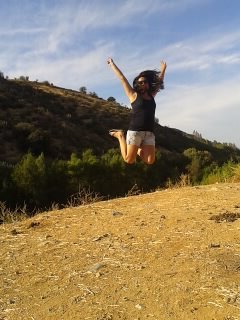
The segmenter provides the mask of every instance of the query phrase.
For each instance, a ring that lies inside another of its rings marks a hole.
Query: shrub
[[[6,203],[0,201],[0,224],[7,223],[11,223],[19,221],[26,219],[29,215],[27,212],[26,207],[24,204],[23,207],[17,207],[14,209],[7,207]],[[15,230],[11,231],[14,232],[14,231]]]
[[[112,102],[116,102],[116,99],[114,97],[110,96],[107,100],[107,101]]]
[[[43,201],[46,190],[45,178],[46,180],[46,170],[45,159],[43,154],[36,158],[30,153],[29,153],[23,157],[21,161],[17,164],[13,170],[12,174],[12,178],[18,192],[18,199],[22,204],[26,201],[32,205],[40,206]]]
[[[29,146],[32,152],[36,154],[41,154],[39,153],[43,152],[47,151],[49,139],[48,133],[45,131],[41,129],[36,129],[28,135],[27,140],[29,144]]]
[[[16,129],[18,133],[22,133],[20,132],[27,134],[29,134],[32,130],[33,132],[34,127],[35,126],[30,123],[26,122],[20,122],[15,125],[15,129]]]
[[[236,168],[236,164],[235,166],[230,160],[229,162],[220,167],[219,166],[215,166],[211,171],[210,173],[205,175],[202,180],[202,184],[209,184],[225,182],[232,182],[234,178],[234,168]]]
[[[98,193],[91,191],[89,187],[88,188],[84,187],[86,188],[80,188],[79,192],[76,193],[70,196],[70,197],[68,200],[66,207],[74,207],[82,205],[85,205],[97,202],[103,200],[103,197],[98,195]]]
[[[98,98],[98,96],[96,92],[89,92],[89,94],[91,97]]]
[[[233,167],[233,182],[240,182],[240,164],[237,164],[237,165]]]
[[[86,94],[87,92],[87,88],[84,86],[83,86],[79,88],[79,90],[81,93]]]

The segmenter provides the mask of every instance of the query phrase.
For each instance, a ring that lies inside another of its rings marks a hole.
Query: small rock
[[[12,231],[11,229],[11,234],[13,235],[17,235],[22,233],[21,232],[16,230],[17,229],[13,229]]]
[[[96,272],[100,269],[106,266],[104,265],[106,264],[100,263],[96,263],[96,264],[90,267],[89,270],[91,272]]]
[[[14,299],[10,299],[9,302],[9,304],[15,304],[16,302]]]
[[[31,222],[29,226],[27,227],[30,228],[34,228],[40,225],[40,222]]]
[[[216,244],[212,243],[209,245],[209,248],[220,248],[220,244]]]
[[[110,235],[108,233],[98,236],[91,241],[99,241],[103,239],[104,238],[108,237]]]
[[[111,213],[113,214],[111,215],[116,216],[122,216],[123,214],[121,212],[115,211]]]
[[[191,307],[191,312],[193,313],[199,309],[197,307],[193,307],[192,309]]]
[[[134,306],[136,307],[136,308],[140,310],[141,310],[145,307],[141,304],[138,304]]]
[[[125,301],[129,301],[131,300],[127,297],[123,297],[123,300]]]

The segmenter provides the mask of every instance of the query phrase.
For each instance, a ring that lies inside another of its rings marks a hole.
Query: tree
[[[71,156],[71,160],[67,162],[68,169],[68,173],[70,178],[72,188],[74,192],[78,192],[81,187],[91,187],[91,188],[96,185],[99,176],[99,172],[101,175],[101,170],[99,170],[99,162],[97,158],[93,153],[91,149],[86,149],[82,154],[81,158],[78,158],[76,154],[74,152]]]
[[[196,138],[201,140],[202,138],[202,136],[198,131],[194,130],[193,132],[193,136],[196,137]]]
[[[79,91],[82,93],[86,94],[87,92],[87,88],[84,86],[83,86],[79,88]]]
[[[42,152],[46,152],[48,147],[49,137],[47,131],[45,131],[41,129],[36,129],[30,133],[27,138],[27,140],[31,149],[31,151],[35,154],[39,154]]]
[[[190,162],[187,167],[188,170],[191,177],[192,182],[195,184],[199,183],[202,179],[207,168],[212,162],[212,156],[210,152],[208,151],[204,151],[196,150],[195,148],[191,148],[184,151],[184,157],[185,155],[188,159],[189,157]]]
[[[70,183],[72,188],[72,193],[74,193],[78,191],[79,187],[81,184],[81,177],[83,172],[83,168],[81,159],[79,159],[75,153],[72,153],[69,161],[67,161],[68,173],[70,179]]]
[[[89,92],[89,95],[94,98],[98,98],[98,96],[96,92]]]
[[[15,167],[12,174],[12,178],[18,192],[18,200],[22,203],[28,203],[32,207],[37,206],[41,206],[44,201],[44,197],[46,193],[46,170],[45,159],[43,154],[36,158],[30,152],[22,158],[22,159]]]
[[[112,102],[116,102],[116,99],[114,97],[110,96],[107,100],[107,101]]]
[[[63,160],[55,160],[50,162],[49,161],[47,168],[47,182],[46,186],[47,200],[46,204],[50,205],[52,203],[56,203],[62,205],[66,203],[69,196],[72,194],[72,190],[69,185],[69,179],[67,162]]]
[[[29,76],[23,76],[23,75],[19,77],[19,80],[24,81],[29,81]]]

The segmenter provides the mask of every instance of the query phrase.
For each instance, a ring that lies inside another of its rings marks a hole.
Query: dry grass
[[[240,259],[240,243],[239,239],[240,219],[225,219],[231,216],[237,217],[240,212],[240,184],[218,184],[214,185],[168,189],[148,194],[127,197],[48,212],[18,223],[1,226],[0,241],[1,252],[0,259],[0,319],[9,320],[41,319],[48,320],[131,320],[135,319],[172,320],[240,320],[240,290],[239,281]],[[218,224],[208,218],[215,216],[224,217]]]
[[[68,208],[76,207],[81,205],[85,205],[90,204],[101,201],[105,198],[99,195],[99,194],[95,192],[90,190],[90,188],[82,188],[80,191],[72,195],[68,201],[66,206],[64,207],[70,207]]]
[[[191,179],[189,174],[184,174],[182,173],[179,178],[176,182],[172,182],[171,178],[170,180],[169,178],[166,183],[166,187],[171,189],[172,188],[180,188],[188,186],[189,186],[193,185],[191,183]]]
[[[25,219],[29,217],[29,215],[27,212],[26,206],[20,207],[16,207],[15,209],[11,209],[7,207],[5,202],[1,202],[0,200],[0,222],[3,223],[13,223],[24,220]]]
[[[237,166],[233,168],[234,175],[232,180],[234,181],[232,182],[240,182],[240,165]]]

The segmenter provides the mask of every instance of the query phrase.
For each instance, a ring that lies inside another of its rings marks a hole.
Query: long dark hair
[[[133,87],[138,93],[140,89],[140,88],[138,84],[138,79],[142,77],[146,78],[146,80],[148,81],[149,87],[149,91],[148,89],[149,94],[155,94],[159,91],[163,89],[164,89],[164,85],[163,80],[160,79],[161,72],[157,70],[144,70],[146,71],[142,71],[133,81]]]

